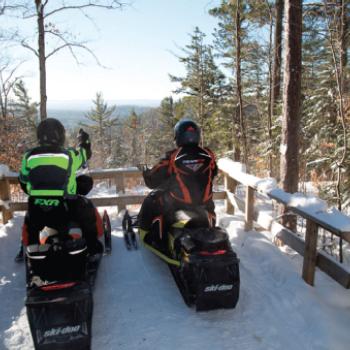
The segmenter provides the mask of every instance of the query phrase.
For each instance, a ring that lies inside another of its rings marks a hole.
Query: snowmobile
[[[97,272],[103,253],[111,254],[111,227],[108,215],[104,210],[103,218],[104,244],[98,240],[94,255],[87,254],[87,246],[78,225],[71,223],[67,232],[59,232],[46,226],[40,233],[40,244],[29,245],[25,251],[27,294],[25,303],[31,332],[36,350],[75,349],[91,349],[91,328],[93,304],[92,292]]]
[[[226,231],[219,227],[210,227],[207,211],[203,208],[198,207],[190,210],[179,210],[170,215],[166,215],[163,223],[157,220],[153,223],[151,232],[142,239],[145,246],[168,264],[172,274],[185,302],[189,306],[194,305],[197,311],[205,311],[220,308],[234,308],[238,302],[240,282],[239,267],[239,260],[232,248]],[[124,233],[138,228],[137,216],[132,216],[126,211],[123,218],[124,226]],[[165,239],[159,240],[161,225],[165,234]]]

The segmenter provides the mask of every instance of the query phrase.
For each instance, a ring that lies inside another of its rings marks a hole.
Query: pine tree
[[[93,102],[94,105],[91,110],[84,116],[91,122],[87,124],[82,122],[82,126],[86,127],[91,134],[93,150],[93,157],[92,162],[98,166],[107,166],[108,162],[107,160],[112,151],[112,140],[114,136],[112,133],[113,129],[118,123],[118,117],[113,117],[116,111],[116,106],[109,106],[104,100],[101,92],[98,92]]]
[[[179,58],[180,62],[184,63],[186,70],[186,77],[178,77],[170,75],[171,81],[180,83],[180,87],[174,92],[184,94],[183,102],[186,106],[187,112],[189,117],[193,117],[200,125],[202,129],[202,139],[205,144],[210,144],[210,134],[212,127],[213,116],[218,105],[219,98],[223,92],[225,78],[215,63],[211,46],[204,44],[205,34],[201,32],[197,26],[191,36],[191,43],[182,50],[186,56]]]

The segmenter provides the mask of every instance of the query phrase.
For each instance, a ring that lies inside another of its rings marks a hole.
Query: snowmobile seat
[[[172,222],[173,222],[172,226],[176,228],[191,228],[206,227],[210,227],[210,223],[207,210],[203,207],[199,206],[199,207],[188,209],[190,210],[184,209],[178,210],[174,213]]]
[[[29,245],[26,250],[27,262],[27,284],[29,288],[38,284],[43,284],[55,281],[78,280],[82,280],[85,278],[87,249],[86,243],[84,239],[78,239],[74,240],[69,240],[61,242],[56,242],[49,244],[39,244]],[[34,275],[37,278],[33,279]]]

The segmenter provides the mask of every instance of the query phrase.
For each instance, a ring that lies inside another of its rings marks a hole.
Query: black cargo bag
[[[26,301],[27,313],[29,324],[36,350],[56,350],[60,349],[65,350],[90,349],[91,343],[91,330],[92,312],[93,304],[91,288],[86,282],[80,282],[71,287],[63,289],[46,291],[36,288],[29,291]]]
[[[187,247],[188,253],[188,261],[183,263],[181,268],[183,275],[187,281],[191,281],[188,287],[192,291],[195,296],[195,303],[197,311],[202,311],[220,308],[234,308],[238,302],[240,285],[239,264],[239,260],[236,253],[233,251],[226,231],[218,227],[213,228],[201,228],[189,231],[182,239],[182,244]]]

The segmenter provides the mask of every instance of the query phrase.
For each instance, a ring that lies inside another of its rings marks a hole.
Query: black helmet
[[[46,145],[63,146],[65,141],[65,128],[59,120],[52,118],[47,118],[39,123],[37,130],[37,138],[40,145]]]
[[[176,143],[178,147],[191,144],[198,145],[200,140],[200,130],[197,124],[191,120],[189,119],[182,119],[176,123],[174,130],[174,136]]]

